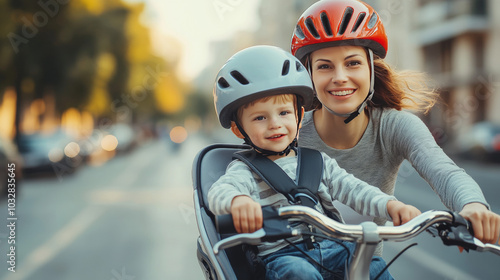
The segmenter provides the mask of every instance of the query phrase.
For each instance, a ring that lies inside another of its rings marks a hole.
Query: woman
[[[337,160],[340,166],[364,181],[376,186],[386,193],[393,195],[397,174],[402,162],[406,159],[430,185],[448,208],[459,213],[472,222],[475,236],[483,242],[492,243],[498,242],[500,231],[500,216],[491,211],[477,183],[452,161],[436,143],[429,130],[419,118],[403,109],[428,112],[435,102],[438,94],[425,86],[423,74],[412,72],[395,72],[382,60],[386,55],[388,42],[382,22],[373,8],[362,2],[354,0],[325,0],[317,2],[307,9],[300,18],[292,38],[292,53],[304,63],[311,74],[317,98],[315,108],[305,114],[298,145],[321,150]],[[384,220],[374,220],[378,224],[384,224]]]

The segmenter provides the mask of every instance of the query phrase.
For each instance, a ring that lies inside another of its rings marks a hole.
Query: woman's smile
[[[347,90],[331,90],[327,92],[334,97],[340,99],[346,99],[351,97],[356,91],[355,89],[351,89]]]

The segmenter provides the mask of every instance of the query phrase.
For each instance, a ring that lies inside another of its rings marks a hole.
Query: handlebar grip
[[[288,224],[287,220],[280,219],[279,215],[277,210],[271,206],[266,206],[262,207],[263,223],[263,227],[270,231],[275,226],[279,228]],[[234,225],[232,215],[230,214],[226,214],[224,215],[219,215],[215,217],[215,221],[217,232],[221,234],[236,234],[237,232]],[[280,225],[276,225],[276,223]]]
[[[215,222],[217,231],[221,234],[228,234],[237,233],[237,232],[234,225],[232,216],[231,214],[228,214],[224,215],[219,215],[215,217]]]

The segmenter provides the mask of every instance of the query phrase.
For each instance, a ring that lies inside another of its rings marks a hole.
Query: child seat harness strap
[[[317,195],[323,172],[323,158],[319,151],[301,147],[297,147],[297,153],[298,159],[296,175],[296,182],[289,177],[279,166],[267,157],[255,151],[254,149],[246,151],[235,152],[232,157],[242,161],[246,164],[264,181],[273,189],[286,197],[290,204],[300,204],[314,209],[319,202]],[[310,250],[314,249],[314,239],[309,236],[303,238],[307,248]]]
[[[284,195],[291,204],[299,204],[313,208],[317,205],[319,201],[317,195],[323,171],[323,159],[321,153],[315,150],[299,147],[297,150],[298,159],[296,177],[296,182],[289,177],[278,165],[268,158],[252,150],[241,151],[233,153],[233,158],[238,159],[246,164],[263,180],[274,190]]]

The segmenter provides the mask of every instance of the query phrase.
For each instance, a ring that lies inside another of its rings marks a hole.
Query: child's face
[[[293,141],[297,133],[297,122],[294,103],[293,101],[279,102],[274,99],[270,99],[266,101],[258,101],[244,109],[240,118],[240,123],[252,142],[258,147],[263,149],[280,152],[287,148],[289,144]]]

